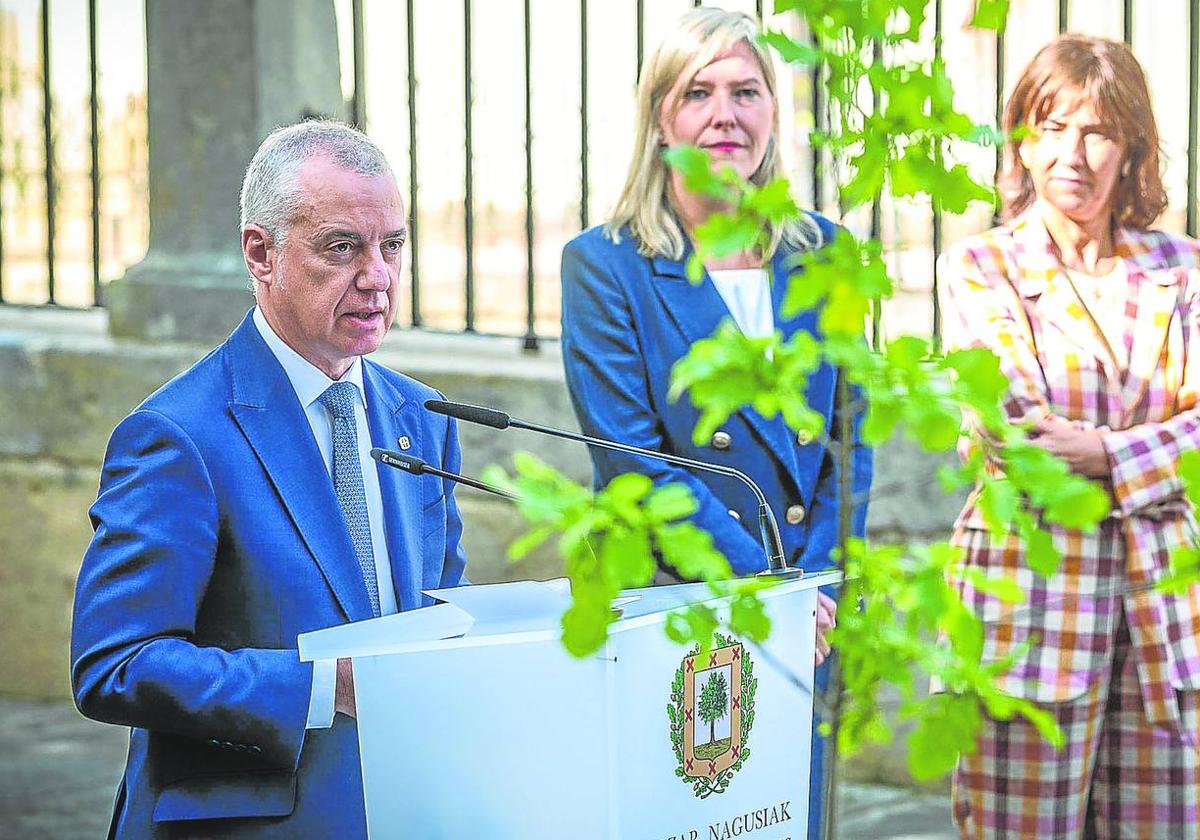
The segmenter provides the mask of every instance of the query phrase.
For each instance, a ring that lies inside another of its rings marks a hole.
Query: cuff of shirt
[[[335,710],[336,674],[337,659],[315,660],[313,665],[312,688],[306,725],[306,729],[319,729],[332,726]]]

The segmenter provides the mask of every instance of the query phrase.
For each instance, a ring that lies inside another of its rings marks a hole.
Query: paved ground
[[[0,840],[95,840],[105,836],[111,806],[128,741],[124,729],[86,721],[68,703],[44,703],[0,697]],[[842,794],[840,837],[867,840],[951,840],[956,836],[950,827],[949,805],[945,797],[923,795],[888,787],[847,786]]]

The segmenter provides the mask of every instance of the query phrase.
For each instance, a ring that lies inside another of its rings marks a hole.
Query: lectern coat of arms
[[[672,683],[671,701],[667,706],[671,743],[677,758],[676,776],[693,787],[694,794],[701,799],[724,792],[732,779],[750,756],[749,737],[754,719],[754,698],[757,681],[753,672],[753,664],[743,644],[735,638],[714,634],[714,645],[705,652],[696,647],[683,659]]]

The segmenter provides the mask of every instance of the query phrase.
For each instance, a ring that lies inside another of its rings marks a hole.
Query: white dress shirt
[[[366,401],[361,358],[356,358],[340,379],[356,385],[359,398],[355,403],[356,432],[378,587],[381,616],[398,612],[387,549],[382,500],[376,464],[370,456],[371,440],[366,411]],[[318,399],[335,382],[291,348],[274,332],[259,308],[254,307],[253,321],[261,336],[282,367],[302,406],[327,470],[332,477],[332,423],[328,412]],[[325,728],[333,723],[336,681],[336,659],[314,662],[313,685],[306,728]]]
[[[774,332],[775,328],[770,285],[766,268],[710,270],[709,275],[742,333],[748,337],[755,338],[770,337]]]

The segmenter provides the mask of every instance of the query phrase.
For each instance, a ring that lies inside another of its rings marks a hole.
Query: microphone
[[[427,473],[515,501],[519,501],[519,496],[508,491],[472,478],[440,469],[415,456],[376,447],[370,451],[371,457],[383,464],[418,476]]]
[[[638,455],[689,468],[712,472],[736,478],[749,487],[758,502],[759,529],[767,560],[767,569],[759,574],[777,577],[796,577],[803,574],[803,569],[788,566],[784,553],[776,519],[761,489],[748,475],[732,467],[701,461],[533,423],[518,419],[496,409],[440,400],[427,400],[424,405],[428,410],[464,421],[500,429],[517,428],[583,443],[605,449]]]

